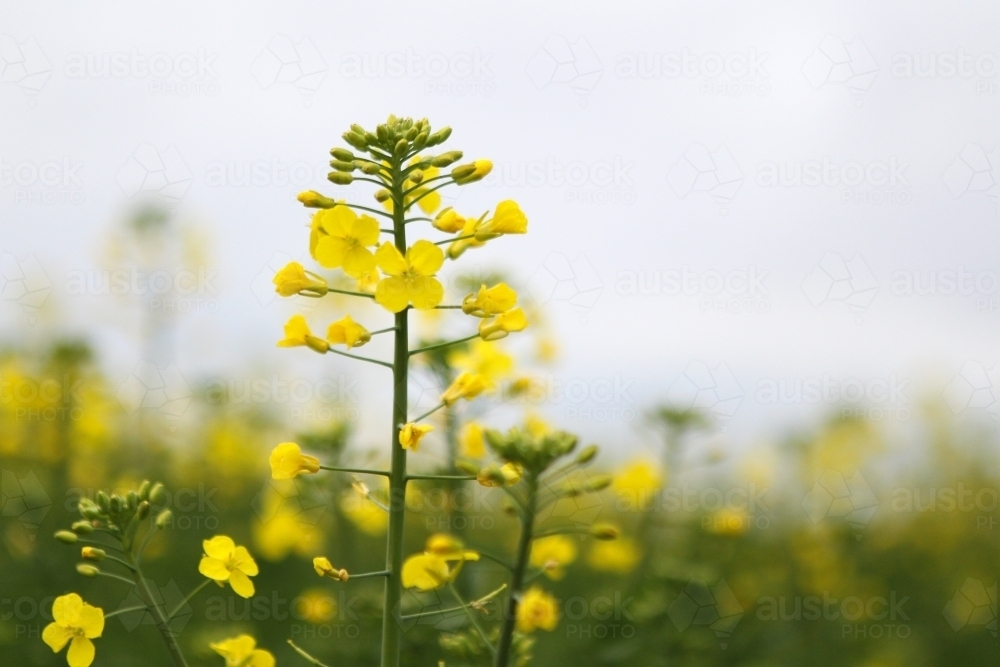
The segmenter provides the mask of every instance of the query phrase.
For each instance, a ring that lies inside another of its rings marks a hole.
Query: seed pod
[[[350,174],[335,171],[328,174],[328,180],[337,185],[350,185],[353,181],[353,176]]]
[[[74,544],[78,541],[78,536],[73,532],[66,530],[61,530],[56,532],[54,536],[56,540],[66,544]]]

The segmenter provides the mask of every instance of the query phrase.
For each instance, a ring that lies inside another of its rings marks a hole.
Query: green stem
[[[145,593],[147,603],[155,613],[158,628],[167,646],[176,667],[188,667],[188,664],[175,637],[173,637],[168,626],[169,622],[159,604],[157,604],[150,588],[138,564],[134,564],[135,570],[133,575],[136,585],[142,588]]]
[[[327,667],[326,665],[299,647],[289,638],[287,642],[298,654],[308,662],[315,667]]]
[[[135,586],[135,582],[125,577],[110,573],[102,571],[98,571],[97,575],[118,580],[123,582],[131,586]]]
[[[429,351],[462,343],[479,337],[479,333],[476,333],[460,339],[449,341],[411,350],[409,353],[410,357],[420,353]]]
[[[386,328],[369,332],[372,336],[384,333],[387,333],[395,330],[395,327],[388,327]]]
[[[462,236],[454,237],[441,241],[435,242],[435,245],[444,245],[449,244],[454,242],[471,238],[475,238],[475,234],[471,234]]]
[[[332,466],[327,466],[321,465],[319,469],[331,471],[374,475],[389,476],[391,472],[371,469],[353,468]]]
[[[453,582],[449,582],[449,588],[474,627],[486,645],[495,657],[497,654],[497,649],[489,639],[479,622],[455,587]]]
[[[533,537],[538,480],[535,475],[528,473],[525,477],[528,492],[522,519],[522,527],[514,566],[511,579],[511,586],[507,597],[495,659],[495,667],[509,667],[517,610],[525,580],[525,574],[530,554],[530,549]]]
[[[385,570],[381,571],[358,574],[349,574],[348,580],[351,581],[358,579],[362,579],[374,577],[381,577],[388,576],[389,572]]]
[[[411,474],[406,476],[406,480],[422,480],[445,481],[469,481],[477,479],[477,476],[463,475],[449,475],[427,474]]]
[[[385,362],[340,351],[330,347],[327,352],[332,352],[339,355],[357,360],[364,361],[389,368],[393,368],[393,365]]]
[[[402,448],[399,439],[401,427],[406,421],[409,350],[408,345],[408,308],[395,315],[395,331],[393,371],[393,407],[391,437],[391,460],[389,480],[389,522],[387,539],[386,572],[384,592],[381,661],[381,667],[399,667],[402,639],[402,628],[399,620],[402,586],[401,576],[403,557],[406,475],[406,450]],[[406,252],[405,211],[400,159],[394,158],[391,163],[392,181],[394,244],[401,254]]]
[[[337,289],[328,287],[327,291],[345,295],[361,297],[372,299],[374,299],[374,295],[361,292]]]
[[[132,607],[123,609],[119,609],[109,613],[104,614],[104,620],[121,614],[137,611],[147,610],[149,608],[144,605],[142,606]]]
[[[208,584],[212,583],[212,579],[206,579],[205,581],[190,592],[166,617],[168,621],[174,618],[179,611],[199,592],[205,588]]]
[[[383,211],[368,207],[359,205],[352,204],[344,202],[338,202],[337,205],[341,205],[346,206],[353,209],[363,210],[372,213],[384,216],[388,218],[394,218],[395,216]]]
[[[447,405],[443,402],[430,410],[411,420],[413,422],[418,422],[423,419],[429,416]],[[405,421],[405,415],[404,418]]]

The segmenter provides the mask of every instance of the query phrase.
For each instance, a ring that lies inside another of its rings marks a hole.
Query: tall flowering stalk
[[[458,150],[431,155],[427,152],[447,141],[451,128],[432,131],[428,121],[391,116],[372,133],[355,124],[342,137],[351,148],[333,148],[329,180],[337,186],[363,182],[377,186],[374,196],[383,209],[340,201],[309,190],[298,197],[306,207],[318,209],[311,222],[310,253],[323,268],[338,269],[357,282],[357,290],[333,289],[323,278],[292,262],[274,277],[278,294],[320,297],[332,291],[374,301],[393,314],[393,326],[369,332],[349,315],[329,326],[325,337],[314,336],[302,316],[293,317],[286,326],[282,347],[304,346],[323,354],[330,352],[392,369],[393,400],[389,470],[358,470],[321,466],[317,460],[302,454],[295,443],[280,445],[271,458],[275,478],[327,469],[386,476],[389,483],[387,510],[389,515],[385,570],[361,575],[349,575],[318,558],[316,572],[341,581],[349,576],[383,576],[385,580],[381,664],[386,667],[399,665],[402,631],[398,618],[403,589],[403,544],[406,483],[416,479],[451,481],[476,479],[474,475],[414,475],[407,472],[407,450],[416,448],[431,427],[420,420],[463,399],[473,399],[487,387],[482,376],[462,372],[449,386],[436,407],[415,418],[409,417],[407,387],[410,360],[416,355],[477,338],[494,341],[528,326],[524,312],[515,307],[517,295],[505,285],[486,286],[457,304],[444,304],[444,289],[436,276],[446,259],[457,260],[466,250],[506,234],[524,234],[528,221],[514,201],[499,203],[492,216],[464,217],[449,209],[439,212],[441,187],[472,184],[487,176],[493,165],[482,159],[443,171],[463,158]],[[460,339],[414,349],[410,348],[409,313],[410,309],[458,309],[480,320],[478,328]],[[366,344],[373,335],[392,332],[394,339],[391,363],[333,348],[338,344],[350,349]],[[442,240],[408,242],[407,227],[415,223],[428,223],[447,236]],[[378,219],[388,220],[389,227],[382,227]]]

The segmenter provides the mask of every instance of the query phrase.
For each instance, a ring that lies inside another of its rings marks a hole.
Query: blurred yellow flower
[[[388,277],[383,279],[378,283],[375,293],[375,301],[391,312],[400,312],[410,305],[418,309],[430,309],[440,304],[444,294],[443,286],[434,276],[442,266],[444,255],[439,247],[427,240],[420,240],[408,249],[405,256],[391,243],[383,243],[376,252],[375,256],[379,267]]]
[[[530,556],[530,564],[534,567],[544,570],[547,577],[554,580],[562,579],[565,575],[565,566],[570,564],[576,560],[578,552],[576,542],[571,538],[565,535],[553,535],[535,540],[532,545]]]
[[[482,376],[488,384],[489,388],[493,388],[499,380],[508,375],[513,367],[513,358],[502,351],[498,345],[480,340],[474,340],[467,351],[459,351],[452,354],[449,359],[454,367]]]
[[[446,405],[451,405],[461,399],[471,400],[483,392],[487,387],[487,381],[482,375],[466,372],[462,372],[452,383],[441,396],[441,401]]]
[[[523,475],[523,471],[521,467],[513,463],[508,463],[500,467],[493,465],[485,469],[481,470],[477,477],[477,482],[483,486],[490,487],[511,486],[519,482]]]
[[[448,233],[454,233],[460,231],[465,226],[466,222],[465,218],[460,216],[453,208],[449,207],[444,209],[437,214],[432,222],[432,226],[441,231]]]
[[[551,432],[553,428],[536,413],[530,411],[525,418],[525,429],[533,438],[539,438]]]
[[[308,556],[317,551],[322,543],[322,536],[317,527],[304,523],[300,514],[280,507],[281,499],[277,494],[271,494],[265,502],[265,515],[269,518],[254,523],[253,531],[255,550],[263,558],[270,561],[281,561],[293,552],[301,556]]]
[[[480,556],[477,552],[465,549],[460,539],[445,533],[432,534],[427,540],[424,553],[411,555],[404,563],[401,575],[403,586],[407,588],[417,588],[424,591],[438,588],[455,579],[466,561],[478,561]]]
[[[327,333],[327,341],[332,344],[343,344],[349,349],[355,347],[359,347],[370,341],[371,335],[369,331],[364,327],[356,323],[349,314],[340,320],[329,325]]]
[[[317,458],[302,454],[299,445],[293,442],[286,442],[278,445],[272,452],[269,458],[269,462],[272,474],[272,478],[276,480],[291,479],[301,474],[310,474],[318,472],[321,464]]]
[[[341,204],[331,208],[318,211],[313,218],[319,236],[314,253],[315,259],[324,267],[329,269],[342,268],[347,275],[357,278],[374,269],[376,265],[375,257],[368,247],[378,245],[380,232],[378,222],[372,217],[365,215],[358,216],[349,206]]]
[[[745,508],[730,508],[726,507],[718,510],[703,518],[702,525],[707,532],[718,535],[731,536],[738,536],[743,534],[748,530],[750,518]]]
[[[432,426],[425,424],[413,423],[411,422],[404,425],[399,434],[399,441],[403,449],[417,451],[420,441],[425,435],[433,430]]]
[[[595,542],[591,547],[587,556],[587,563],[593,569],[598,571],[625,574],[633,570],[640,560],[642,553],[640,548],[635,541],[627,537],[622,537],[616,540]]]
[[[510,333],[524,330],[528,325],[527,319],[521,308],[515,308],[515,309],[502,313],[491,319],[486,319],[482,320],[478,328],[479,334],[482,339],[488,341],[494,341],[504,338]]]
[[[341,511],[358,529],[367,534],[376,537],[383,535],[386,531],[388,524],[388,513],[371,500],[354,492],[348,491],[341,502]]]
[[[518,204],[512,200],[505,200],[497,205],[493,218],[487,221],[477,229],[475,236],[476,240],[483,241],[491,239],[504,234],[526,234],[528,221]]]
[[[350,578],[346,569],[339,569],[334,567],[327,557],[315,557],[313,560],[313,568],[318,576],[332,579],[335,581],[346,581]]]
[[[204,554],[199,565],[199,573],[215,581],[222,587],[223,582],[228,581],[235,592],[242,597],[249,598],[253,595],[255,588],[249,577],[257,575],[259,571],[256,563],[245,547],[235,545],[234,541],[229,536],[219,535],[203,542]]]
[[[302,592],[295,600],[294,609],[295,616],[314,624],[328,623],[336,617],[338,607],[337,601],[324,590],[319,588],[312,588]]]
[[[459,436],[459,452],[461,456],[477,459],[482,458],[486,452],[482,426],[478,422],[470,421],[462,429]]]
[[[265,650],[256,648],[256,642],[254,638],[244,634],[216,643],[211,643],[210,646],[216,653],[225,658],[226,667],[275,667],[275,658],[271,653]]]
[[[329,342],[312,335],[305,318],[301,315],[293,315],[284,326],[284,338],[276,344],[280,347],[290,347],[307,346],[316,351],[324,354],[329,348]]]
[[[70,646],[67,654],[67,661],[70,667],[89,667],[95,656],[95,647],[91,640],[102,635],[105,621],[102,609],[88,604],[75,592],[55,598],[52,608],[53,622],[47,625],[42,634],[43,641],[56,653],[60,652],[69,642]]]
[[[451,173],[456,184],[463,185],[472,183],[481,180],[491,172],[493,166],[491,161],[484,159],[478,159],[469,164],[461,165],[453,169]]]
[[[500,283],[487,289],[486,285],[481,285],[477,293],[467,295],[463,300],[462,311],[466,314],[481,318],[488,318],[510,310],[517,302],[517,293],[504,283]]]
[[[477,228],[479,224],[479,220],[472,218],[466,218],[465,224],[458,235],[461,239],[448,244],[447,257],[452,260],[458,259],[467,249],[484,245],[485,241],[477,241],[474,237]]]
[[[645,460],[636,460],[626,465],[613,477],[612,486],[618,497],[618,509],[622,511],[635,511],[648,508],[653,497],[660,489],[662,484],[662,479],[659,469],[651,463]]]
[[[538,629],[549,631],[554,630],[558,623],[559,613],[557,602],[551,594],[533,585],[523,596],[517,608],[516,617],[516,626],[518,631],[525,634],[531,633]]]

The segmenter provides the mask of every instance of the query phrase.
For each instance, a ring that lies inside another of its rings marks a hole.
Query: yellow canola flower
[[[482,219],[470,218],[466,218],[465,223],[458,234],[459,237],[469,237],[456,240],[449,244],[447,252],[447,257],[452,260],[458,259],[467,249],[472,248],[479,247],[485,244],[485,241],[476,240],[474,237]]]
[[[359,530],[368,535],[378,537],[385,534],[389,520],[388,513],[381,507],[369,498],[354,491],[348,491],[342,499],[341,504],[341,511]]]
[[[493,218],[478,227],[475,233],[475,240],[484,241],[506,234],[523,234],[527,233],[528,220],[518,204],[512,200],[506,200],[497,205]]]
[[[533,585],[523,596],[517,608],[516,617],[516,626],[518,631],[525,634],[531,633],[538,629],[549,631],[554,630],[558,623],[559,615],[558,605],[553,595]]]
[[[366,215],[359,216],[347,205],[341,203],[333,208],[320,210],[314,215],[313,229],[317,237],[312,253],[316,260],[323,266],[330,269],[341,268],[349,276],[357,278],[374,269],[376,265],[375,257],[369,247],[378,245],[380,233],[378,223],[374,218]]]
[[[477,294],[468,294],[463,300],[462,311],[466,314],[481,318],[488,318],[509,311],[517,302],[517,293],[505,283],[501,283],[489,288],[482,284]]]
[[[565,575],[565,567],[576,560],[578,552],[576,542],[571,538],[565,535],[553,535],[535,540],[532,545],[530,557],[530,564],[534,567],[544,570],[546,577],[555,580],[561,580]]]
[[[502,313],[491,319],[483,319],[478,328],[480,337],[484,340],[489,341],[494,341],[504,338],[510,333],[524,330],[528,326],[528,322],[523,310],[519,308]]]
[[[434,228],[447,233],[455,233],[463,229],[466,223],[466,219],[460,215],[452,208],[448,207],[439,212],[431,223]]]
[[[632,571],[639,562],[642,555],[641,549],[632,538],[622,537],[612,541],[598,541],[593,544],[587,556],[587,563],[594,570],[619,574],[626,574]]]
[[[333,208],[337,203],[332,199],[325,196],[315,191],[310,190],[301,192],[297,197],[298,201],[308,208]]]
[[[379,268],[388,276],[379,281],[375,293],[375,301],[391,312],[400,312],[410,305],[418,309],[432,309],[440,303],[444,295],[443,285],[434,277],[443,264],[444,254],[438,246],[426,240],[420,240],[408,249],[404,257],[395,246],[388,242],[381,245],[375,255]]]
[[[290,347],[307,346],[315,351],[322,353],[326,353],[329,347],[329,343],[323,339],[313,336],[303,315],[293,315],[284,326],[284,338],[276,344],[280,347]]]
[[[371,335],[367,329],[354,321],[350,315],[347,315],[340,320],[329,325],[327,332],[327,341],[332,344],[343,344],[349,349],[355,347],[359,347],[370,341]]]
[[[257,575],[259,571],[256,563],[246,548],[241,546],[236,546],[234,542],[229,536],[219,535],[203,542],[204,554],[199,565],[199,573],[215,581],[221,586],[228,581],[235,592],[242,597],[249,598],[254,594],[254,586],[249,577]]]
[[[636,460],[626,465],[613,477],[612,488],[621,495],[644,497],[656,493],[662,486],[663,480],[659,470],[656,466],[644,460]]]
[[[309,525],[303,521],[303,516],[287,507],[282,506],[281,497],[277,492],[267,494],[263,515],[268,518],[253,523],[254,551],[267,561],[281,561],[293,552],[301,556],[309,556],[318,551],[322,543],[322,532],[315,526]]]
[[[540,438],[549,433],[553,430],[550,424],[545,421],[536,413],[530,412],[525,418],[524,426],[526,431],[534,438]]]
[[[511,486],[519,482],[523,475],[523,469],[515,463],[508,463],[499,468],[492,466],[481,471],[477,476],[477,481],[480,485],[488,487]]]
[[[432,426],[424,424],[414,423],[411,422],[404,425],[399,434],[399,442],[403,449],[417,451],[420,441],[425,435],[433,430]]]
[[[301,474],[310,474],[318,472],[321,464],[317,458],[302,454],[299,445],[293,442],[286,442],[278,445],[272,452],[269,459],[273,479],[278,480],[291,479]]]
[[[452,383],[441,396],[441,401],[446,405],[451,405],[461,399],[471,400],[476,397],[489,387],[486,380],[482,375],[466,372],[462,372]]]
[[[374,270],[364,273],[359,277],[357,279],[356,285],[357,291],[366,294],[375,294],[380,277],[377,269]]]
[[[346,569],[337,569],[331,563],[327,557],[315,557],[313,560],[313,567],[318,576],[330,578],[336,581],[346,581],[350,578]]]
[[[482,426],[476,422],[468,422],[462,429],[459,436],[459,446],[461,455],[468,458],[479,459],[485,456],[485,441]]]
[[[481,180],[491,172],[493,166],[491,161],[484,159],[478,159],[469,164],[461,165],[453,169],[451,173],[457,185],[463,185],[475,182]]]
[[[244,634],[215,643],[209,645],[216,653],[225,658],[226,667],[274,667],[276,663],[274,656],[268,651],[256,648],[256,641],[252,636]]]
[[[464,549],[463,543],[453,536],[440,533],[429,537],[426,543],[424,552],[410,556],[404,563],[401,573],[402,585],[407,588],[416,588],[423,591],[433,590],[441,587],[455,579],[466,561],[479,561],[479,553]]]
[[[302,292],[307,292],[319,296],[325,295],[328,290],[328,285],[322,278],[306,271],[299,262],[291,262],[276,273],[273,279],[276,291],[280,295],[286,297],[293,296]]]
[[[88,604],[75,592],[55,598],[52,609],[53,622],[47,625],[42,634],[42,639],[56,654],[69,643],[69,649],[67,653],[67,663],[72,667],[89,667],[94,659],[96,651],[92,639],[100,637],[103,632],[105,622],[103,610]]]
[[[499,346],[492,343],[480,340],[474,340],[467,351],[458,351],[449,356],[449,360],[456,368],[482,376],[490,389],[513,369],[513,358],[509,355],[500,350]]]

